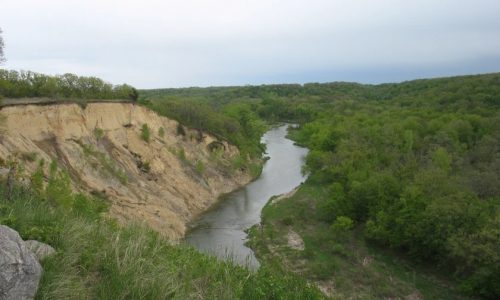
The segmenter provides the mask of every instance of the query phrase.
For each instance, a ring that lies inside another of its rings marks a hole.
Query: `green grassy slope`
[[[42,261],[44,271],[36,298],[41,299],[321,299],[320,293],[297,276],[264,268],[255,273],[229,262],[224,262],[198,252],[194,249],[183,245],[172,245],[158,234],[140,224],[119,225],[107,216],[105,200],[72,193],[61,176],[51,181],[52,186],[45,189],[30,188],[17,186],[10,201],[5,198],[4,182],[0,182],[0,223],[18,230],[23,239],[35,239],[49,244],[56,249],[57,254]]]

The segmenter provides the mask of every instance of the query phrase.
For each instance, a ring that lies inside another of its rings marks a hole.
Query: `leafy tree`
[[[0,64],[4,62],[5,62],[5,58],[4,49],[5,44],[3,39],[2,34],[3,32],[1,28],[0,29]]]
[[[10,98],[33,97],[43,97],[69,99],[126,99],[137,100],[138,94],[137,90],[131,86],[126,84],[113,86],[113,85],[95,77],[86,77],[68,73],[56,76],[50,76],[29,71],[17,71],[0,69],[0,94]]]

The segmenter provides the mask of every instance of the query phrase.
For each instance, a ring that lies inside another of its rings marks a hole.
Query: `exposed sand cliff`
[[[83,109],[75,104],[68,104],[41,106],[31,105],[6,107],[0,110],[0,159],[6,160],[14,155],[22,159],[28,173],[33,172],[41,158],[48,162],[56,158],[59,165],[68,170],[76,187],[88,191],[104,191],[111,203],[111,214],[122,220],[144,220],[153,228],[176,240],[184,235],[187,222],[206,209],[222,194],[229,192],[250,181],[250,174],[241,170],[231,170],[229,161],[239,155],[238,149],[226,142],[217,142],[216,138],[201,132],[186,129],[186,136],[178,134],[178,122],[160,116],[144,107],[123,103],[93,103]],[[150,143],[145,142],[141,137],[141,127],[147,123],[151,133]],[[160,127],[165,132],[162,138]],[[34,157],[36,152],[36,160],[25,158]]]

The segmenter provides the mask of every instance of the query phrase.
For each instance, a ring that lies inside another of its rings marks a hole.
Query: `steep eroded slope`
[[[153,228],[175,240],[183,236],[186,228],[185,224],[210,206],[221,194],[229,192],[250,181],[251,177],[246,171],[232,169],[231,161],[240,155],[237,148],[202,132],[181,127],[177,122],[161,116],[143,107],[125,103],[92,103],[84,109],[75,104],[67,104],[40,106],[32,105],[5,107],[0,112],[0,159],[5,161],[13,157],[22,160],[27,174],[33,172],[41,159],[48,161],[57,160],[59,165],[68,171],[76,189],[105,193],[111,203],[111,213],[122,220],[144,220]],[[149,143],[143,131],[145,123],[149,132]]]

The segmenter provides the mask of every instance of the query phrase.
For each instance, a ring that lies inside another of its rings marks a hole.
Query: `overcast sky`
[[[255,0],[141,0],[91,0],[83,1],[61,0],[0,0],[0,25],[6,45],[6,68],[30,70],[51,74],[73,73],[100,77],[115,84],[126,82],[140,88],[320,82],[339,81],[353,81],[367,83],[393,82],[419,78],[500,71],[500,0]]]

